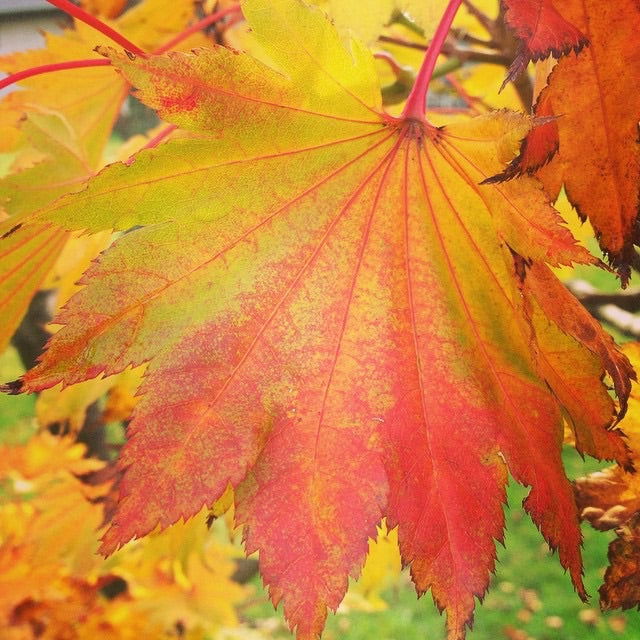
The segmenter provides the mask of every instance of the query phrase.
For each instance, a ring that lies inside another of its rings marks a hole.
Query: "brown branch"
[[[472,35],[461,29],[453,28],[451,32],[455,39],[466,44],[471,44],[494,50],[499,49],[499,43],[493,40],[483,40]]]
[[[473,49],[468,49],[460,48],[450,42],[446,42],[442,49],[442,53],[447,56],[456,58],[462,62],[466,62],[492,64],[500,66],[507,67],[511,64],[511,60],[508,56],[480,51]]]
[[[613,293],[605,293],[601,292],[584,280],[571,280],[566,283],[567,288],[579,299],[584,306],[590,310],[606,305],[612,304],[624,310],[631,312],[636,312],[640,311],[640,287],[636,287],[623,290]]]
[[[491,18],[479,9],[469,0],[464,0],[463,4],[469,12],[478,22],[492,37],[492,39],[497,40],[496,35],[497,32],[496,21]]]
[[[620,291],[613,293],[604,293],[599,291],[586,281],[580,280],[573,280],[565,283],[567,287],[594,317],[602,322],[606,322],[621,333],[634,338],[640,338],[640,316],[636,315],[640,308],[640,287]]]
[[[525,71],[516,78],[513,82],[513,86],[524,109],[527,113],[531,113],[533,105],[534,87],[531,79],[528,73]]]
[[[397,45],[422,51],[426,51],[428,47],[419,43],[413,42],[399,38],[389,36],[381,35],[378,39],[379,41]]]

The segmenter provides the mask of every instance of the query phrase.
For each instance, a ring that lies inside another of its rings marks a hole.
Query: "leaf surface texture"
[[[546,265],[596,262],[571,236],[534,178],[481,186],[513,160],[534,121],[506,110],[437,128],[383,114],[373,60],[359,44],[345,45],[322,13],[293,0],[251,0],[242,7],[273,67],[223,48],[136,59],[109,49],[101,50],[164,120],[204,136],[197,140],[176,140],[138,155],[132,166],[112,165],[91,180],[85,190],[40,208],[31,224],[54,223],[68,230],[136,229],[122,236],[83,277],[84,287],[57,316],[61,325],[41,363],[21,380],[22,389],[33,391],[81,381],[148,362],[123,458],[122,502],[102,545],[108,553],[131,538],[192,515],[234,486],[237,520],[244,525],[247,551],[259,551],[262,576],[301,639],[320,634],[328,608],[336,609],[346,591],[348,576],[357,576],[381,518],[398,530],[399,547],[419,592],[431,589],[438,606],[447,610],[450,638],[461,637],[473,614],[474,598],[484,595],[495,560],[494,540],[502,538],[506,472],[532,488],[525,505],[582,593],[579,528],[572,490],[560,462],[564,414],[585,442],[606,441],[610,458],[624,458],[617,433],[606,431],[616,411],[599,378],[609,371],[623,400],[631,373],[627,361],[587,315],[570,316],[571,301],[559,309],[535,287],[542,279],[557,283]],[[583,388],[596,389],[597,399],[584,411],[570,392],[576,370]],[[562,369],[559,354],[575,359],[576,369]]]

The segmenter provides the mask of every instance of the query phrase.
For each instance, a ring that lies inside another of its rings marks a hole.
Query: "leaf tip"
[[[0,385],[0,392],[5,393],[9,395],[16,395],[21,394],[24,390],[24,383],[22,379],[18,379],[13,381]]]

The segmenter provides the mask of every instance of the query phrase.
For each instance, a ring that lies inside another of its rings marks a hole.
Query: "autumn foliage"
[[[76,17],[73,28],[47,37],[46,49],[0,57],[0,67],[23,87],[0,103],[1,148],[15,157],[0,187],[0,306],[0,349],[8,344],[38,289],[57,288],[52,336],[36,365],[3,387],[7,393],[38,393],[42,425],[66,423],[72,432],[81,431],[87,406],[108,393],[110,418],[129,422],[112,485],[82,484],[67,473],[87,528],[102,530],[102,554],[111,554],[128,542],[180,522],[204,534],[205,509],[233,492],[234,525],[242,527],[246,553],[258,552],[261,576],[299,638],[317,638],[364,563],[380,523],[396,531],[400,553],[419,594],[429,591],[446,614],[449,638],[463,638],[495,567],[495,541],[503,541],[505,488],[509,476],[531,489],[523,504],[583,598],[580,517],[625,528],[615,545],[602,599],[607,606],[633,606],[640,600],[640,589],[620,591],[621,573],[636,571],[640,550],[628,541],[639,528],[635,475],[635,397],[624,421],[635,373],[626,354],[561,282],[556,268],[582,265],[617,273],[625,287],[635,266],[640,165],[637,146],[640,7],[636,0],[506,0],[502,3],[375,1],[369,16],[343,1],[253,0],[213,7],[208,15],[196,17],[192,0],[148,0],[127,11],[115,1],[82,2],[86,10],[55,2]],[[577,498],[563,468],[561,453],[565,438],[582,454],[617,463],[608,473],[622,488],[603,492],[597,478],[578,482]],[[105,150],[124,101],[131,92],[163,121],[149,133]],[[42,436],[23,451],[2,455],[2,464],[25,475],[33,447],[60,448],[76,475],[98,470],[76,445]],[[603,254],[602,260],[577,241],[554,204],[562,189],[582,220],[589,220]],[[466,49],[451,50],[455,39],[514,54],[497,72],[462,64]],[[95,566],[93,588],[130,568],[98,560],[85,549]],[[193,535],[194,559],[180,558],[185,571],[201,572],[203,538]],[[41,564],[42,571],[71,591],[81,579]],[[444,109],[426,92],[455,93],[457,109]],[[105,604],[90,590],[86,607],[139,606],[138,600]],[[443,84],[440,53],[460,62]],[[179,592],[179,579],[163,576],[167,600]],[[16,546],[16,553],[38,553],[40,541]],[[521,104],[534,74],[536,102]],[[12,533],[4,536],[0,553],[13,553]],[[391,72],[395,99],[380,88]],[[506,72],[505,94],[496,94]]]

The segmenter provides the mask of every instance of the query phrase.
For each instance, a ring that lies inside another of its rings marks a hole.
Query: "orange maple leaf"
[[[557,0],[503,0],[505,10],[505,22],[510,26],[521,41],[520,51],[510,67],[505,84],[520,74],[531,61],[539,61],[551,56],[558,58],[571,52],[578,53],[589,43],[589,38],[565,17],[564,3]]]
[[[562,3],[563,15],[588,35],[591,44],[578,55],[562,58],[554,69],[538,102],[538,110],[558,114],[559,154],[538,174],[552,196],[562,182],[570,200],[583,219],[589,218],[603,250],[618,269],[625,285],[630,275],[630,265],[638,265],[638,260],[633,245],[638,243],[637,221],[640,204],[640,153],[637,142],[640,111],[640,94],[630,89],[640,84],[640,5],[634,0],[621,0],[617,2],[601,2],[597,0],[568,0]]]

